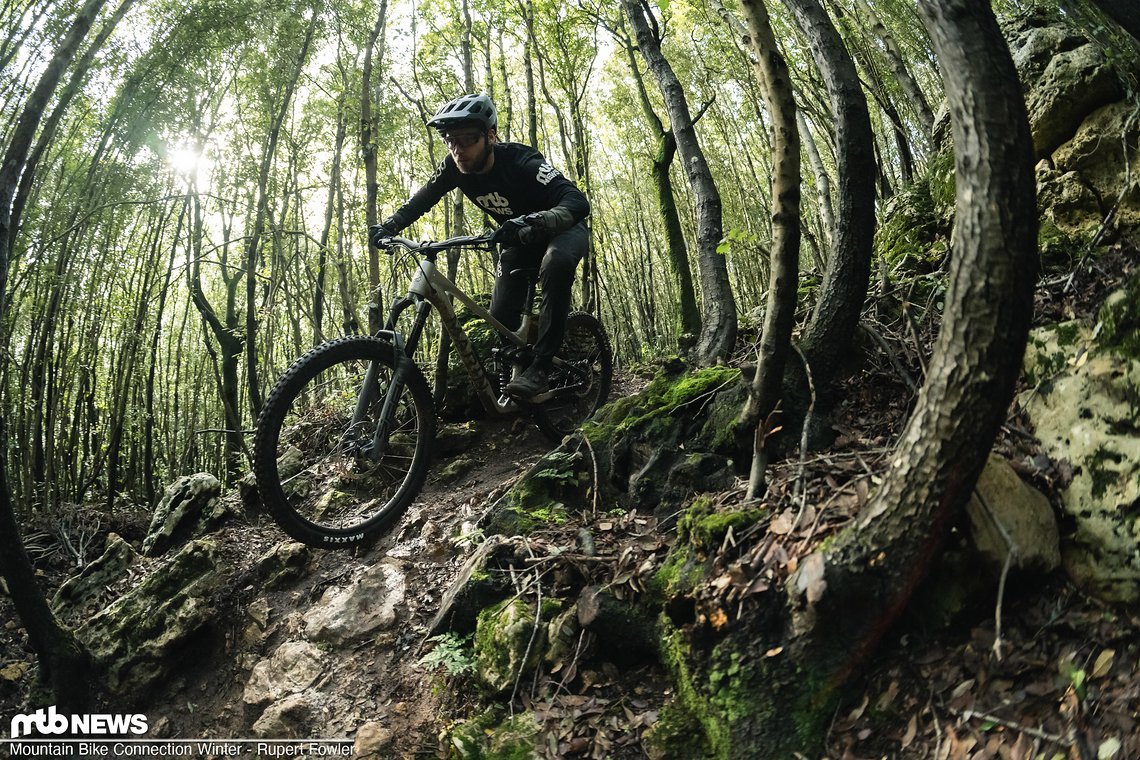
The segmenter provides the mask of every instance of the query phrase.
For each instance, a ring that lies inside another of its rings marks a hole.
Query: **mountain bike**
[[[436,259],[440,251],[462,249],[492,249],[491,234],[422,242],[394,236],[380,242],[391,252],[411,257],[415,270],[406,296],[393,302],[384,328],[372,336],[350,336],[329,341],[305,353],[286,370],[270,392],[257,421],[253,449],[253,467],[263,504],[285,533],[302,542],[322,548],[347,548],[371,541],[404,512],[422,488],[431,464],[436,415],[429,385],[414,356],[432,311],[437,312],[482,407],[492,416],[529,414],[544,433],[557,442],[575,429],[607,400],[612,378],[612,349],[601,323],[589,313],[570,312],[561,349],[553,359],[549,390],[525,403],[506,396],[501,389],[532,361],[537,319],[534,308],[538,269],[511,272],[530,280],[520,329],[512,332],[439,270]],[[492,369],[485,366],[458,317],[452,299],[461,303],[497,334],[500,345],[492,349]],[[401,315],[410,309],[411,324],[406,334],[396,329]]]

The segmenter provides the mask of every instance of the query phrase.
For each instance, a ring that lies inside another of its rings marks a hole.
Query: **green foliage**
[[[473,669],[475,662],[472,647],[472,636],[460,636],[454,633],[446,633],[429,638],[427,642],[434,643],[434,649],[419,660],[420,664],[432,670],[442,667],[451,676],[463,675]]]

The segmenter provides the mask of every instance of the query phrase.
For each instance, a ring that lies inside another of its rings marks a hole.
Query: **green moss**
[[[528,534],[546,525],[560,525],[566,522],[569,516],[566,502],[580,500],[583,480],[579,467],[584,465],[581,453],[555,450],[542,458],[533,472],[517,484],[508,494],[504,506],[489,517],[486,529],[488,533],[507,535]]]
[[[899,272],[916,273],[930,271],[938,260],[931,255],[932,247],[938,233],[939,226],[930,189],[925,183],[917,182],[908,187],[893,198],[885,211],[875,236],[874,247],[876,257],[885,263],[889,272],[896,276]]]
[[[478,613],[474,641],[476,671],[480,682],[493,694],[509,691],[518,680],[537,668],[546,645],[545,625],[561,611],[561,601],[550,599],[543,602],[537,621],[534,607],[522,599],[514,598],[488,607]]]
[[[503,709],[492,707],[451,727],[446,739],[447,757],[451,760],[536,760],[542,756],[538,749],[540,728],[533,713],[523,713],[503,719]]]
[[[1042,216],[1039,223],[1038,232],[1038,247],[1043,268],[1047,271],[1054,271],[1071,268],[1082,256],[1089,242],[1079,236],[1072,235],[1062,230],[1046,217]]]
[[[1116,484],[1119,479],[1119,466],[1124,462],[1124,457],[1117,452],[1110,451],[1105,446],[1099,446],[1087,461],[1087,465],[1092,481],[1092,496],[1099,499],[1105,495],[1110,487]]]
[[[929,161],[926,177],[926,183],[935,213],[948,220],[952,215],[956,204],[956,191],[955,160],[952,150],[934,155]]]
[[[1140,359],[1140,272],[1134,274],[1124,288],[1112,294],[1101,307],[1098,316],[1101,327],[1099,335],[1099,342],[1102,346],[1111,348],[1129,358]]]
[[[690,646],[683,631],[674,628],[662,617],[661,654],[675,685],[679,711],[686,713],[702,734],[699,754],[667,751],[666,756],[672,758],[702,757],[729,758],[742,756],[739,737],[748,736],[764,743],[767,757],[791,757],[795,753],[818,749],[833,714],[839,696],[827,688],[818,663],[797,661],[786,653],[755,657],[745,651],[757,645],[750,634],[724,640],[713,647],[707,658],[702,658]],[[824,704],[818,701],[819,694],[824,694]],[[790,702],[783,695],[794,694]]]
[[[672,415],[677,409],[706,398],[719,389],[736,381],[739,377],[739,370],[731,367],[717,366],[678,375],[662,372],[639,394],[608,405],[583,427],[583,432],[592,445],[605,445],[617,440],[627,433],[635,429],[651,438],[673,425]]]

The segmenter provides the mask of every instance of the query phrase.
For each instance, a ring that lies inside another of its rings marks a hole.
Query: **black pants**
[[[561,345],[571,304],[572,290],[576,268],[588,250],[588,234],[584,221],[542,243],[508,248],[501,250],[495,269],[495,282],[490,310],[493,316],[513,331],[521,325],[521,315],[526,306],[527,277],[522,274],[511,275],[513,270],[538,268],[541,297],[539,312],[539,326],[535,348],[535,364],[548,370],[552,358]]]

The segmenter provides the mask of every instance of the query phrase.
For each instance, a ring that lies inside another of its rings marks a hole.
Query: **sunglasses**
[[[462,132],[458,133],[446,133],[441,135],[442,140],[449,149],[454,148],[467,148],[476,144],[484,135],[479,132]]]

